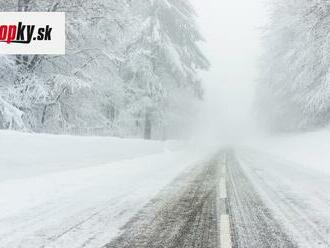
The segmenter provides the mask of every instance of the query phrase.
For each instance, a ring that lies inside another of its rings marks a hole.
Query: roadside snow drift
[[[324,173],[330,174],[330,130],[323,130],[321,131],[298,134],[285,135],[276,137],[271,137],[255,140],[250,140],[244,144],[244,145],[254,149],[254,150],[266,153],[290,162],[306,168]]]
[[[0,182],[5,180],[30,176],[34,176],[50,172],[73,169],[77,168],[94,166],[115,161],[134,158],[147,155],[161,152],[168,148],[169,144],[163,142],[113,138],[103,137],[88,137],[47,135],[43,134],[39,135],[8,131],[0,131]]]

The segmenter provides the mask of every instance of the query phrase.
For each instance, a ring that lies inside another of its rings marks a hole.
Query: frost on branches
[[[201,100],[203,93],[200,80],[198,76],[198,71],[208,69],[209,64],[196,44],[203,39],[195,25],[195,13],[188,0],[114,0],[32,1],[28,0],[8,1],[1,0],[1,11],[66,11],[66,27],[67,47],[65,56],[41,56],[37,55],[23,56],[3,56],[0,61],[1,73],[0,100],[0,128],[22,129],[40,132],[91,134],[99,134],[151,138],[169,138],[175,136],[179,126],[183,129],[192,121],[197,108],[197,102]]]
[[[277,130],[288,131],[298,129],[310,129],[323,126],[329,124],[330,120],[330,28],[330,1],[304,0],[273,0],[271,23],[267,29],[266,35],[264,40],[266,51],[262,63],[262,76],[260,79],[258,91],[258,106],[261,119],[266,121],[272,129]]]

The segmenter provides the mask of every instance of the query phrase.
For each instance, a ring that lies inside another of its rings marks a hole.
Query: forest
[[[269,8],[271,13],[271,19],[269,25],[265,29],[263,42],[264,42],[265,51],[261,61],[261,67],[259,80],[257,90],[257,95],[256,104],[259,120],[272,131],[281,132],[312,130],[323,127],[328,125],[330,121],[330,86],[329,82],[330,76],[330,25],[330,5],[328,1],[290,0],[275,0]]]
[[[0,11],[57,11],[66,13],[66,54],[57,56],[43,55],[2,55],[0,61],[0,129],[9,129],[60,134],[107,135],[123,137],[142,137],[148,139],[161,139],[177,137],[192,120],[203,97],[203,89],[198,72],[209,69],[209,63],[197,44],[203,40],[195,21],[196,14],[189,0],[107,0],[37,1],[29,0],[7,1],[1,0]]]
[[[147,139],[159,139],[182,138],[199,113],[204,94],[204,89],[200,72],[210,69],[210,63],[200,48],[200,43],[204,41],[196,21],[197,15],[190,0],[82,0],[64,1],[60,0],[44,1],[23,0],[13,1],[1,1],[1,11],[57,11],[66,13],[66,54],[57,56],[43,55],[1,55],[0,66],[0,129],[10,129],[41,133],[118,136],[123,137],[139,137]],[[330,5],[327,1],[291,0],[272,0],[269,6],[270,14],[270,21],[263,29],[263,43],[264,51],[261,57],[253,111],[257,117],[257,123],[271,132],[285,132],[310,130],[326,126],[330,121],[330,87],[329,83],[330,45]]]

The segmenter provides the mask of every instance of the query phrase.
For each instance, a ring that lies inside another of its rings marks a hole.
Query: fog
[[[208,0],[204,1],[198,0],[193,0],[198,16],[198,23],[206,41],[202,46],[205,53],[211,62],[211,66],[210,70],[202,75],[205,90],[206,88],[202,127],[205,136],[205,130],[208,130],[207,135],[211,137],[225,137],[231,139],[240,137],[244,134],[249,133],[254,130],[255,125],[253,109],[254,95],[256,81],[258,77],[258,64],[259,58],[262,53],[261,39],[262,35],[262,29],[266,22],[265,0],[256,0],[250,1],[238,0],[228,1]]]

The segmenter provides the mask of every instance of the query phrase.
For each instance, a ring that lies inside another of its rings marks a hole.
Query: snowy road
[[[267,207],[260,196],[255,190],[252,183],[243,171],[236,157],[232,152],[227,155],[228,173],[228,190],[229,202],[228,207],[231,219],[233,247],[244,247],[255,248],[253,247],[277,248],[281,247],[290,248],[297,247],[296,242],[292,239],[278,222],[272,211]]]
[[[0,248],[78,248],[82,247],[91,248],[100,247],[118,235],[119,228],[127,222],[146,204],[157,195],[159,191],[171,182],[181,173],[204,157],[210,156],[195,152],[196,156],[192,156],[190,152],[168,152],[96,166],[54,172],[23,178],[8,180],[0,182]]]
[[[223,152],[212,160],[198,165],[178,178],[155,198],[129,222],[124,227],[120,236],[105,246],[107,248],[126,248],[165,247],[171,248],[180,247],[192,248],[197,247],[222,247],[226,248],[235,247],[275,247],[297,247],[294,241],[289,238],[254,189],[252,185],[242,171],[238,162],[233,153]]]
[[[159,247],[174,248],[179,247],[234,248],[292,248],[296,247],[311,248],[330,248],[330,196],[328,192],[330,185],[329,176],[310,171],[291,163],[285,163],[277,158],[264,153],[246,149],[224,150],[211,157],[207,156],[202,160],[185,155],[180,158],[172,155],[150,156],[116,164],[51,174],[36,178],[3,182],[0,186],[0,191],[5,197],[1,199],[0,224],[0,247],[25,248],[35,247],[52,248],[94,247],[113,248],[148,248]],[[6,194],[6,190],[11,190],[12,194]]]
[[[217,226],[217,200],[218,164],[218,160],[215,159],[210,162],[201,163],[178,178],[154,199],[127,224],[121,236],[106,246],[108,248],[116,248],[120,247],[124,248],[133,247],[139,248],[146,247],[216,247],[218,237]]]

